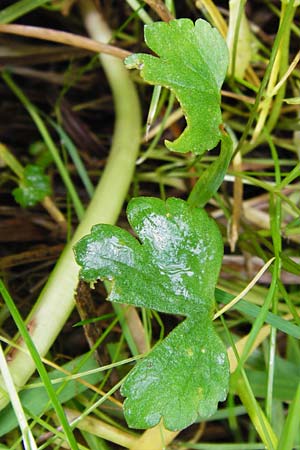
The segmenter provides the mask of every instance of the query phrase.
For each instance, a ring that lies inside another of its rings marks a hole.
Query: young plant
[[[128,220],[140,241],[119,227],[103,224],[94,226],[90,234],[79,241],[75,246],[76,261],[81,266],[80,277],[91,284],[99,279],[110,282],[108,299],[113,302],[151,308],[168,314],[180,314],[187,317],[131,371],[123,384],[121,391],[126,398],[124,405],[125,417],[130,427],[143,429],[153,427],[163,419],[165,427],[171,430],[179,430],[192,424],[198,417],[207,418],[215,412],[219,401],[225,400],[228,388],[229,366],[225,347],[213,328],[214,291],[220,269],[223,251],[222,238],[217,226],[202,208],[196,207],[195,195],[202,196],[201,187],[208,188],[199,182],[190,196],[191,202],[169,197],[166,202],[158,199],[142,197],[131,199],[127,211]],[[223,130],[220,106],[220,90],[228,65],[228,53],[226,45],[218,31],[202,20],[197,20],[195,24],[186,18],[164,23],[157,22],[145,27],[145,39],[147,44],[159,57],[141,54],[129,56],[125,62],[129,68],[139,68],[144,79],[149,83],[168,87],[176,94],[186,117],[187,127],[179,138],[173,142],[165,141],[170,150],[182,152],[192,152],[199,155],[216,146],[222,139],[222,148],[226,150],[226,170],[231,152],[231,140]],[[209,194],[213,194],[221,182],[218,177],[217,183],[212,183]],[[206,192],[200,203],[204,205],[210,196]]]
[[[39,202],[44,200],[46,196],[50,195],[52,191],[51,190],[50,180],[41,167],[35,164],[28,164],[24,168],[11,152],[4,144],[0,143],[0,159],[14,172],[17,177],[17,181],[19,186],[12,191],[15,201],[23,207],[28,207],[36,205]]]
[[[113,93],[116,115],[116,120],[111,149],[106,165],[95,191],[93,198],[74,234],[72,240],[68,242],[44,288],[26,321],[31,337],[41,356],[46,354],[59,333],[74,307],[74,293],[78,280],[79,269],[73,258],[72,245],[88,232],[94,224],[101,222],[114,223],[118,217],[131,181],[140,142],[140,108],[135,88],[128,75],[121,61],[115,58],[101,55],[102,64],[105,70]],[[36,369],[35,363],[31,356],[20,349],[13,350],[13,356],[9,361],[9,368],[17,387],[23,386]],[[95,7],[88,9],[95,2],[83,0],[82,14],[88,28],[94,39],[102,42],[110,40],[110,33],[103,19],[99,14]],[[21,100],[27,107],[48,146],[52,145],[45,127],[32,104],[28,104],[24,95],[18,95]],[[0,410],[6,405],[10,400],[6,394],[4,380],[0,375]],[[6,72],[5,81],[13,88],[12,84]],[[19,342],[20,346],[26,348],[24,342]],[[112,197],[112,186],[114,186],[114,194]]]
[[[44,199],[47,196],[51,194],[51,189],[49,177],[45,175],[43,171],[39,166],[30,164],[24,168],[23,176],[19,182],[19,186],[13,190],[13,194],[16,201],[18,203],[23,207],[33,206]]]

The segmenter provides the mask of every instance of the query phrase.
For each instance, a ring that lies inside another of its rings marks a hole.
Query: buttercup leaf
[[[75,254],[77,262],[81,267],[80,275],[85,281],[93,282],[98,279],[111,281],[111,290],[107,299],[111,301],[151,308],[166,313],[180,314],[187,316],[184,322],[171,332],[165,340],[153,349],[147,357],[134,368],[123,385],[122,392],[127,398],[124,405],[126,418],[130,427],[141,428],[148,428],[158,423],[162,416],[166,426],[172,430],[184,428],[195,421],[198,416],[207,417],[215,411],[218,401],[225,400],[228,384],[228,363],[225,348],[212,327],[212,318],[214,303],[214,291],[221,264],[223,250],[222,239],[217,226],[203,209],[193,208],[181,199],[170,198],[165,202],[156,198],[139,197],[130,201],[127,212],[128,219],[139,240],[135,239],[131,234],[115,226],[101,224],[93,227],[90,235],[81,239],[75,246]]]
[[[181,106],[187,122],[187,126],[183,133],[174,142],[166,141],[166,146],[171,150],[179,152],[187,152],[191,151],[197,154],[201,154],[217,145],[221,137],[220,126],[222,122],[220,107],[221,98],[220,91],[227,70],[229,58],[227,46],[220,33],[207,22],[201,19],[197,20],[194,24],[190,19],[176,19],[168,23],[156,22],[145,26],[145,40],[149,48],[156,53],[158,57],[146,54],[134,54],[125,59],[126,67],[140,69],[142,77],[150,84],[161,85],[170,89],[174,92]]]
[[[114,281],[108,299],[112,301],[150,308],[167,313],[187,315],[192,314],[195,310],[211,313],[213,307],[214,291],[221,263],[223,250],[222,241],[217,225],[208,216],[203,209],[193,209],[182,199],[170,198],[165,202],[155,198],[138,197],[130,201],[127,212],[129,222],[141,240],[141,244],[127,232],[115,226],[102,224],[94,226],[90,234],[79,241],[75,248],[76,261],[82,266],[80,275],[85,281],[92,282],[98,279]]]
[[[126,398],[124,408],[126,420],[129,426],[142,429],[153,427],[163,418],[165,427],[170,430],[180,430],[195,422],[198,417],[205,418],[210,416],[216,411],[218,402],[226,399],[228,387],[228,374],[229,368],[226,350],[222,342],[215,332],[211,320],[204,315],[200,316],[195,313],[195,317],[187,319],[173,330],[149,355],[132,370],[122,386],[121,392]]]
[[[20,182],[19,187],[13,190],[13,194],[16,201],[23,207],[28,207],[33,206],[46,197],[44,196],[51,195],[51,190],[50,181],[48,176],[44,174],[43,170],[39,166],[33,165],[27,165],[24,170],[23,178]]]

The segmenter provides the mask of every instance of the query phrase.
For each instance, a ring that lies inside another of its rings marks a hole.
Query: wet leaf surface
[[[128,219],[139,240],[126,231],[114,226],[102,224],[94,226],[90,234],[79,241],[75,248],[76,261],[81,267],[80,277],[86,281],[93,282],[99,279],[111,281],[111,290],[108,297],[110,301],[154,309],[161,312],[186,315],[187,319],[170,333],[162,343],[156,346],[142,362],[138,363],[123,384],[122,392],[127,398],[125,402],[125,415],[129,426],[136,428],[148,428],[157,424],[162,417],[167,428],[174,430],[183,428],[194,422],[198,416],[207,417],[215,412],[218,401],[224,400],[227,392],[229,372],[226,349],[212,327],[212,316],[214,305],[214,291],[220,268],[223,252],[222,238],[217,226],[203,209],[192,208],[183,200],[170,198],[165,202],[160,199],[141,197],[130,200],[127,212]]]
[[[28,207],[33,206],[40,201],[44,199],[44,197],[51,194],[51,189],[50,184],[49,177],[43,173],[43,171],[40,167],[33,165],[27,165],[24,170],[24,174],[23,178],[20,182],[19,187],[13,190],[13,194],[16,201],[18,203],[23,207]]]
[[[177,19],[168,23],[158,22],[145,26],[145,40],[149,48],[153,50],[159,57],[146,54],[135,54],[126,58],[125,63],[128,68],[136,68],[141,70],[141,76],[150,84],[161,85],[170,89],[174,92],[181,106],[187,122],[187,126],[183,133],[174,142],[166,141],[166,146],[171,150],[185,153],[191,151],[197,154],[201,154],[217,145],[221,137],[220,127],[222,120],[220,106],[221,98],[220,89],[224,80],[228,65],[228,50],[225,42],[220,33],[207,22],[201,19],[197,20],[194,24],[190,19]]]

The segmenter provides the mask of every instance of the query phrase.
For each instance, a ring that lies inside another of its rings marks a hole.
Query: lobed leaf
[[[187,126],[183,133],[174,142],[166,141],[166,146],[171,150],[179,152],[187,152],[191,151],[197,154],[201,154],[217,145],[221,137],[220,125],[222,124],[222,119],[220,107],[221,98],[220,89],[225,77],[228,65],[229,56],[226,44],[219,32],[206,21],[199,19],[194,23],[188,19],[177,19],[167,23],[155,22],[145,26],[145,40],[149,48],[153,50],[159,57],[143,54],[135,54],[125,58],[125,63],[128,68],[137,68],[141,70],[142,77],[150,84],[165,86],[174,92],[181,106],[187,122]]]
[[[115,226],[101,224],[93,227],[90,235],[84,237],[74,246],[76,261],[81,266],[80,275],[85,281],[93,282],[98,279],[110,281],[111,288],[108,299],[115,302],[151,308],[162,312],[186,315],[187,319],[168,335],[163,342],[155,347],[143,361],[138,363],[123,384],[122,392],[127,398],[124,404],[125,414],[129,426],[137,428],[148,428],[158,423],[162,417],[167,428],[177,430],[186,427],[195,421],[198,416],[207,417],[215,412],[218,401],[224,400],[228,389],[229,367],[225,348],[215,332],[212,323],[212,316],[214,304],[214,290],[221,264],[223,248],[221,235],[216,224],[203,209],[193,208],[186,202],[180,199],[170,198],[165,202],[156,198],[139,197],[130,201],[127,211],[128,220],[138,237],[139,241],[129,233]]]
[[[113,281],[108,299],[115,302],[146,307],[167,313],[189,315],[197,311],[204,311],[210,314],[214,304],[214,290],[221,264],[223,251],[222,240],[217,226],[203,209],[192,208],[183,200],[171,198],[164,202],[156,198],[139,197],[131,200],[128,206],[127,214],[129,222],[139,237],[141,244],[127,232],[115,226],[102,224],[94,226],[90,234],[79,241],[75,248],[76,259],[81,268],[80,275],[86,282],[92,282],[98,279]]]
[[[207,418],[216,412],[218,402],[226,399],[228,387],[228,377],[229,367],[226,350],[222,342],[215,332],[211,320],[206,317],[195,314],[195,318],[189,318],[177,327],[142,361],[131,371],[122,386],[121,393],[127,397],[124,404],[125,417],[129,426],[142,429],[153,427],[163,418],[165,427],[170,430],[182,430],[200,418]]]

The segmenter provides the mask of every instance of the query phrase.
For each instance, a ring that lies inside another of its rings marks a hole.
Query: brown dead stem
[[[123,59],[130,55],[131,53],[115,46],[96,41],[92,39],[75,34],[47,28],[24,25],[8,24],[0,24],[0,33],[6,33],[39,39],[68,45],[88,50],[92,52],[108,54]]]

